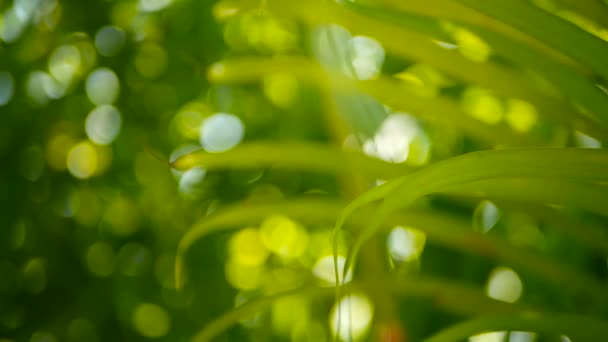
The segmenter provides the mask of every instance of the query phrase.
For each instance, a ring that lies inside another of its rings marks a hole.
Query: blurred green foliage
[[[431,341],[600,341],[607,337],[608,221],[608,154],[602,147],[608,136],[608,6],[603,0],[409,0],[332,1],[328,0],[0,0],[0,342],[117,341],[329,341],[333,340],[420,341],[435,335]],[[450,330],[442,330],[471,316],[478,317]]]

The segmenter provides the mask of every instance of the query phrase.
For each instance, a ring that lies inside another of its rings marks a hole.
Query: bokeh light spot
[[[26,84],[27,93],[29,97],[33,102],[39,106],[45,106],[48,102],[48,98],[44,89],[43,80],[46,74],[40,71],[34,71],[29,73],[27,77]]]
[[[73,146],[76,142],[71,136],[63,134],[59,134],[54,136],[53,136],[46,146],[46,159],[50,167],[56,170],[62,170],[66,169],[67,165],[67,158],[70,151]]]
[[[97,277],[106,277],[112,274],[114,269],[115,259],[115,253],[111,245],[107,243],[103,242],[96,242],[87,249],[85,256],[85,260],[90,272]]]
[[[369,329],[373,316],[373,306],[369,299],[365,296],[360,294],[357,294],[344,297],[333,307],[330,316],[330,326],[333,334],[343,341],[351,341],[351,338],[356,340],[362,338]]]
[[[194,140],[194,139],[198,140],[200,132],[200,128],[203,121],[204,113],[207,113],[207,108],[203,103],[197,102],[192,102],[183,107],[175,116],[172,120],[171,128],[181,137]]]
[[[473,222],[474,228],[478,231],[483,232],[487,232],[495,226],[498,221],[500,217],[500,212],[496,205],[490,201],[484,200],[477,207],[474,212],[473,217]]]
[[[104,223],[110,232],[118,236],[128,236],[136,232],[139,227],[140,214],[137,205],[133,201],[126,197],[116,197],[108,206],[103,218]]]
[[[291,106],[294,102],[298,94],[298,88],[299,88],[297,79],[292,75],[284,73],[279,73],[266,76],[263,80],[263,91],[267,98],[277,107],[285,109]]]
[[[106,68],[99,68],[90,73],[86,81],[86,93],[91,102],[97,105],[111,104],[115,102],[120,92],[120,84],[117,76],[113,70]]]
[[[502,104],[499,99],[494,96],[491,92],[481,88],[471,87],[465,91],[462,101],[463,108],[466,113],[479,120],[485,123],[494,125],[499,123],[502,121],[504,114],[504,110]]]
[[[526,101],[515,99],[510,99],[507,104],[507,110],[505,118],[507,123],[515,130],[522,133],[527,132],[535,125],[538,119],[538,114],[534,106]]]
[[[107,57],[113,56],[117,55],[125,42],[125,32],[121,29],[117,27],[113,26],[104,26],[98,30],[95,36],[95,45],[100,54]]]
[[[120,132],[122,124],[122,119],[119,111],[111,105],[103,105],[96,108],[88,114],[85,123],[85,130],[90,140],[99,145],[107,145],[113,142]]]
[[[94,146],[87,141],[78,144],[73,147],[68,154],[67,161],[67,166],[70,173],[77,178],[82,179],[91,178],[98,169],[98,155]]]
[[[12,76],[9,72],[3,71],[0,74],[0,106],[4,106],[11,100],[14,93],[14,80]]]
[[[34,258],[27,262],[23,270],[23,279],[24,283],[23,286],[26,291],[33,294],[37,294],[42,292],[46,288],[47,282],[47,273],[44,260],[40,258]]]
[[[521,280],[517,274],[512,269],[504,267],[498,267],[491,272],[486,288],[486,294],[491,298],[502,301],[512,303],[519,299],[523,290],[523,285]]]
[[[260,38],[258,48],[263,47],[276,52],[285,52],[295,48],[297,41],[297,36],[289,26],[273,17],[271,17],[261,23],[259,30],[261,39]]]
[[[314,266],[312,270],[315,276],[329,285],[336,285],[336,280],[334,262],[333,255],[325,255],[318,260]],[[345,257],[339,254],[337,257],[338,272],[338,276],[341,284],[347,283],[352,280],[352,268],[348,271],[345,278],[343,279],[344,270],[345,262]]]
[[[158,77],[164,73],[167,67],[168,59],[166,51],[159,45],[152,43],[143,43],[140,47],[135,58],[135,68],[139,74],[146,78],[153,79]]]
[[[505,337],[507,332],[501,331],[498,332],[489,332],[476,335],[472,336],[469,338],[469,342],[504,342]]]
[[[0,21],[0,38],[6,42],[9,43],[13,42],[19,38],[23,32],[27,24],[27,18],[24,18],[17,13],[19,12],[12,8],[6,11],[2,17]]]
[[[349,31],[343,27],[335,24],[331,24],[317,28],[313,33],[313,49],[315,57],[320,61],[323,66],[335,70],[339,70],[351,77],[355,77],[352,71],[353,67],[349,55],[351,47],[350,42],[352,37]]]
[[[381,72],[383,61],[384,63],[385,53],[381,44],[373,38],[362,36],[355,36],[350,41],[350,53],[352,60],[351,62],[356,78],[360,80],[368,80],[376,78]]]
[[[302,226],[285,216],[279,215],[273,215],[264,220],[260,228],[262,240],[265,246],[274,253],[286,259],[296,258],[302,255],[305,251],[308,244],[308,233]]]
[[[488,44],[477,35],[465,29],[454,26],[450,24],[445,24],[445,27],[452,35],[460,53],[467,58],[476,62],[485,62],[490,57],[492,50]]]
[[[419,258],[425,246],[426,236],[423,232],[415,229],[400,227],[395,227],[389,234],[387,244],[388,242],[388,250],[392,259],[399,262],[410,261]]]
[[[275,331],[284,336],[290,336],[292,332],[298,323],[305,322],[309,319],[310,309],[306,300],[300,296],[289,296],[291,297],[282,298],[274,302],[271,310],[272,324]]]
[[[74,45],[64,45],[59,47],[54,51],[49,59],[49,70],[54,79],[63,85],[67,85],[71,84],[77,74],[80,70],[82,62],[81,52]]]
[[[229,242],[229,248],[231,256],[233,257],[235,261],[244,265],[253,266],[257,266],[263,264],[266,260],[269,254],[269,253],[262,241],[258,230],[254,228],[248,228],[240,231],[232,236]]]
[[[181,173],[179,180],[179,190],[182,194],[195,197],[203,193],[205,189],[204,182],[205,177],[207,172],[204,168],[198,167],[194,167]]]
[[[587,148],[591,148],[596,149],[602,148],[602,143],[598,140],[592,137],[581,132],[576,131],[574,134],[574,138],[576,146]]]
[[[36,105],[43,106],[47,104],[49,100],[61,98],[66,93],[67,85],[62,84],[49,74],[41,71],[34,71],[29,74],[26,82],[26,86],[28,95]]]
[[[200,132],[200,141],[203,148],[209,152],[224,152],[234,147],[240,143],[244,136],[245,128],[241,120],[235,115],[224,113],[217,113],[204,120]]]
[[[139,0],[138,5],[139,10],[143,12],[154,12],[162,10],[170,6],[173,1],[174,0]]]
[[[423,164],[428,160],[430,151],[430,142],[414,118],[406,114],[400,113],[395,113],[390,115],[385,119],[373,138],[365,141],[363,145],[363,151],[367,154],[390,162],[399,163],[408,161],[412,164],[418,165]]]
[[[143,336],[151,338],[157,338],[165,336],[169,332],[171,323],[170,321],[170,317],[166,310],[159,305],[147,303],[144,303],[137,306],[133,315],[133,324],[138,333]]]
[[[262,266],[252,266],[243,264],[233,259],[229,259],[225,266],[225,274],[227,280],[233,287],[244,290],[252,290],[256,289],[262,284],[266,274],[266,269]]]
[[[532,342],[536,340],[536,334],[532,332],[518,331],[511,331],[509,334],[509,342]]]

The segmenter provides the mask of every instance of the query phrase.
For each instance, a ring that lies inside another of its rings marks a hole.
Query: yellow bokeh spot
[[[147,303],[137,305],[133,315],[133,324],[138,333],[144,337],[157,338],[165,336],[170,331],[170,317],[165,309],[158,305]]]
[[[431,153],[431,142],[429,138],[424,131],[420,130],[412,139],[409,145],[409,151],[407,160],[407,164],[417,166],[421,166],[425,164],[429,161]]]
[[[113,7],[111,13],[111,19],[112,23],[124,29],[130,29],[130,27],[134,17],[137,15],[138,11],[136,2],[118,2]]]
[[[95,174],[98,169],[98,156],[97,151],[93,145],[87,141],[75,145],[69,152],[67,159],[67,166],[70,173],[74,176],[81,179],[89,178]]]
[[[285,336],[289,336],[298,323],[305,322],[309,319],[309,312],[310,310],[306,299],[300,296],[291,296],[275,301],[272,306],[272,322],[274,330],[280,334]]]
[[[296,35],[292,32],[284,25],[275,19],[272,19],[265,21],[261,29],[262,38],[265,45],[272,50],[276,52],[282,52],[290,50],[296,45]]]
[[[503,107],[501,101],[490,92],[484,89],[475,87],[471,87],[465,91],[462,101],[463,110],[468,114],[477,119],[488,124],[492,124],[492,125],[500,123],[503,119],[504,113]]]
[[[82,58],[79,50],[74,45],[65,45],[57,48],[51,55],[49,59],[49,69],[50,73],[55,79],[63,85],[69,85],[80,71]]]
[[[241,50],[245,50],[248,48],[248,44],[247,39],[244,33],[241,29],[242,16],[231,16],[227,21],[224,27],[223,38],[227,45],[232,49],[237,51]]]
[[[167,67],[168,59],[166,51],[159,45],[152,43],[144,43],[139,49],[135,58],[135,67],[139,74],[146,78],[153,79],[163,74]]]
[[[505,119],[510,126],[515,130],[523,133],[529,131],[536,123],[538,119],[538,115],[534,106],[526,101],[515,99],[509,99],[507,106],[507,111]]]
[[[278,73],[266,76],[263,81],[263,89],[266,96],[273,104],[280,108],[287,108],[293,104],[298,94],[298,80],[292,75],[284,73]]]
[[[235,262],[250,266],[257,266],[263,264],[266,260],[269,253],[268,251],[262,242],[258,230],[254,228],[247,228],[233,235],[229,243],[230,254]]]
[[[242,14],[244,15],[231,18],[228,22],[224,33],[224,37],[228,44],[235,48],[240,49],[252,48],[261,51],[285,52],[295,48],[297,41],[297,36],[294,28],[287,23],[271,16],[267,13],[257,10]]]
[[[97,64],[97,51],[94,45],[91,41],[87,34],[81,32],[77,32],[72,34],[71,38],[75,41],[74,45],[78,50],[80,54],[81,58],[81,66],[77,75],[77,76],[81,76],[91,68]]]
[[[200,128],[205,116],[208,113],[208,109],[203,103],[193,102],[183,107],[175,116],[172,121],[172,127],[177,134],[181,137],[193,140],[198,140],[200,133]]]
[[[90,272],[97,277],[106,277],[112,274],[114,269],[115,258],[115,254],[113,248],[108,243],[102,242],[96,242],[87,249],[85,256],[85,260]]]
[[[286,259],[296,258],[302,255],[306,250],[308,243],[308,232],[301,226],[287,217],[280,215],[274,215],[269,217],[262,223],[261,230],[262,240],[268,249],[280,256]]]
[[[233,259],[229,259],[225,266],[225,273],[228,283],[235,288],[245,290],[252,290],[256,289],[262,284],[266,274],[266,269],[262,266],[251,266],[240,263]]]
[[[491,47],[483,40],[478,36],[468,30],[451,26],[453,25],[446,25],[447,30],[451,33],[452,36],[459,48],[460,53],[467,58],[476,62],[483,62],[488,59],[492,52]]]
[[[56,170],[62,170],[66,169],[67,165],[66,166],[67,157],[71,149],[76,142],[71,136],[63,134],[60,134],[53,136],[46,146],[46,158],[48,163],[50,167]]]
[[[105,223],[109,225],[109,230],[113,233],[119,236],[127,236],[132,234],[138,229],[139,221],[139,211],[137,205],[131,200],[125,197],[119,197],[114,199],[105,212],[104,219]]]

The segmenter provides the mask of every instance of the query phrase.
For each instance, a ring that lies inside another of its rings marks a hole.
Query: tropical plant
[[[207,2],[185,0],[70,2],[15,0],[10,8],[0,1],[4,16],[0,24],[0,69],[0,108],[11,114],[0,142],[0,153],[8,166],[0,181],[8,190],[2,213],[8,223],[6,253],[0,255],[0,272],[13,282],[1,288],[2,326],[8,340],[50,341],[67,324],[66,340],[76,341],[162,338],[168,341],[255,340],[328,341],[608,341],[608,152],[601,148],[608,137],[608,5],[604,0],[226,0]],[[52,298],[72,298],[60,290],[90,298],[112,298],[62,309]],[[45,306],[42,322],[49,322],[42,331],[28,315]],[[70,24],[73,18],[62,13],[76,13],[92,22]],[[24,97],[15,91],[15,80],[24,79]],[[14,133],[36,126],[24,139]],[[42,60],[48,64],[48,72],[35,70]],[[31,109],[25,118],[17,116],[24,105]],[[33,121],[32,113],[53,115]],[[62,269],[68,282],[56,280]],[[38,241],[56,241],[56,248]]]

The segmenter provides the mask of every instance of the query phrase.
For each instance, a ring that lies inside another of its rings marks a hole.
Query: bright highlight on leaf
[[[369,328],[373,317],[373,312],[374,308],[369,300],[366,296],[357,294],[358,295],[350,295],[341,299],[338,303],[335,304],[330,315],[330,323],[333,333],[338,336],[340,340],[345,341],[361,338]]]
[[[507,302],[514,302],[518,300],[522,293],[522,288],[523,288],[521,280],[517,274],[513,270],[506,268],[495,268],[490,275],[486,290],[488,296],[495,299]]]
[[[426,239],[426,235],[422,232],[414,229],[401,227],[396,227],[389,233],[388,240],[388,251],[393,261],[398,262],[410,261],[419,258],[424,248]]]
[[[209,117],[202,122],[200,133],[200,142],[204,149],[211,153],[223,152],[232,148],[239,144],[243,138],[245,133],[245,128],[241,120],[234,115],[225,113],[218,113]]]

